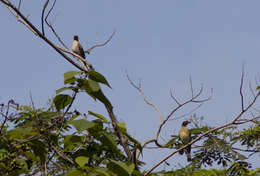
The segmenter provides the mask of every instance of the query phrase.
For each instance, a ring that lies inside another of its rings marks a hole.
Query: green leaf
[[[126,133],[126,124],[124,122],[121,122],[117,123],[117,125],[120,131],[124,133]]]
[[[73,87],[64,87],[56,90],[56,94],[58,94],[64,91],[69,90],[73,90]]]
[[[88,72],[89,74],[89,78],[93,80],[104,84],[111,88],[111,87],[104,76],[101,74],[93,70],[92,70]]]
[[[111,176],[108,172],[107,168],[96,168],[95,167],[94,172],[98,174],[98,176]]]
[[[86,176],[86,173],[83,171],[75,169],[72,170],[67,173],[66,172],[66,176]]]
[[[87,162],[88,164],[89,158],[84,156],[80,156],[75,159],[75,160],[77,164],[81,167],[84,167]]]
[[[88,111],[89,114],[96,117],[100,119],[106,123],[110,123],[109,122],[103,115],[97,113],[91,112],[93,111]]]
[[[176,138],[173,138],[167,142],[164,146],[164,147],[171,148],[172,148],[174,143],[175,143]]]
[[[88,80],[80,79],[76,80],[78,81],[78,86],[81,90],[86,91],[95,101],[96,99],[92,94],[93,91],[92,90],[89,84]]]
[[[117,145],[114,137],[113,136],[113,135],[105,133],[103,133],[103,138],[104,136],[103,141],[104,145],[110,146],[108,147],[112,149],[114,150],[117,150]]]
[[[107,164],[108,169],[112,171],[118,175],[123,176],[129,176],[133,173],[135,165],[134,167],[134,164],[127,165],[126,163],[118,161],[112,160],[108,163],[108,166]]]
[[[81,120],[74,120],[71,122],[70,123],[76,128],[79,133],[80,133],[85,130],[86,130],[95,126],[95,123],[88,121],[84,119],[79,119]]]
[[[82,136],[72,135],[68,135],[70,136],[66,136],[63,141],[64,145],[64,149],[67,150],[72,150],[76,147],[82,144],[82,143],[84,139],[84,137]]]
[[[64,128],[68,126],[73,120],[79,116],[79,115],[76,114],[74,115],[65,123]]]
[[[98,92],[92,92],[89,94],[96,98],[100,101],[111,111],[112,111],[112,107],[113,108],[111,103],[110,102],[106,97],[100,89]]]
[[[260,86],[259,85],[256,89],[256,90],[260,90]]]
[[[208,127],[204,127],[202,128],[194,128],[190,129],[190,133],[193,134],[200,134],[209,130],[209,128]]]
[[[59,111],[64,108],[72,102],[72,98],[68,95],[62,94],[60,94],[56,96],[53,101],[57,110]]]
[[[69,72],[64,73],[64,84],[68,84],[73,83],[76,81],[75,75],[77,75],[83,72],[79,71],[81,72],[71,71],[67,71]]]
[[[31,147],[34,153],[37,157],[39,157],[41,162],[44,163],[46,159],[46,154],[47,154],[46,150],[47,148],[46,143],[43,142],[39,140],[33,140],[27,143],[31,146]]]
[[[98,82],[97,82],[93,80],[89,79],[88,82],[89,87],[90,87],[92,92],[96,92],[100,90],[100,86],[99,86]]]

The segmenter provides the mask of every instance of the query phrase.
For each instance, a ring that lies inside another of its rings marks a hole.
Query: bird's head
[[[191,121],[183,121],[182,126],[187,126],[190,122]]]
[[[74,40],[78,41],[78,36],[76,35],[74,35]]]

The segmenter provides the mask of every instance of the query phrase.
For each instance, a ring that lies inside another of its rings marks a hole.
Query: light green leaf
[[[89,158],[84,156],[80,156],[75,159],[75,160],[77,164],[81,167],[84,167],[85,165],[89,160]]]
[[[68,84],[72,83],[76,81],[75,75],[77,75],[83,72],[79,71],[81,72],[71,71],[67,71],[69,72],[64,73],[64,84]]]
[[[74,88],[70,87],[64,87],[56,90],[56,94],[58,94],[64,91],[68,90],[72,90]]]
[[[80,133],[85,130],[86,130],[95,126],[95,123],[88,121],[84,119],[79,119],[81,120],[74,120],[70,122],[77,130],[79,133]]]
[[[124,122],[121,122],[117,123],[117,125],[118,126],[120,131],[126,133],[126,124]]]
[[[95,81],[91,79],[89,79],[88,82],[89,87],[90,87],[93,92],[96,92],[100,90],[100,86],[99,86],[98,82]]]

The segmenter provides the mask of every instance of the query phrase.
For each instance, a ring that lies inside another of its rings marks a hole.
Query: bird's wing
[[[82,46],[81,45],[81,44],[78,45],[79,47],[80,56],[84,58],[85,60],[85,53]]]

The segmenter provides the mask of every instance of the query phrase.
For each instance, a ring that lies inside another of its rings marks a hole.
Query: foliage
[[[38,109],[28,106],[19,106],[11,100],[6,106],[2,105],[1,111],[2,117],[7,120],[1,125],[0,152],[0,175],[18,175],[24,173],[32,175],[39,173],[43,173],[47,175],[86,175],[90,174],[99,175],[130,175],[134,173],[138,174],[135,164],[129,163],[126,157],[120,149],[118,140],[114,129],[110,127],[110,122],[106,117],[100,114],[89,111],[88,115],[92,116],[92,120],[90,120],[76,110],[70,112],[70,108],[78,92],[85,92],[95,99],[99,100],[106,106],[112,109],[112,105],[102,92],[98,82],[103,83],[110,87],[105,78],[99,73],[92,71],[92,79],[84,77],[81,72],[70,71],[64,74],[64,83],[69,86],[56,91],[60,93],[66,90],[72,90],[74,93],[74,97],[67,94],[58,94],[53,100],[54,105],[52,104],[46,109]],[[131,137],[123,126],[119,124],[131,141],[140,147],[139,142]]]
[[[101,101],[107,108],[113,109],[111,103],[102,92],[99,82],[110,87],[104,76],[99,73],[92,71],[91,79],[80,72],[71,71],[64,74],[64,82],[67,86],[57,90],[57,96],[53,99],[53,103],[46,109],[36,109],[32,106],[20,106],[11,99],[7,105],[1,104],[1,114],[4,120],[1,126],[0,151],[0,175],[15,175],[26,174],[33,175],[40,173],[51,175],[106,175],[144,175],[137,169],[142,167],[143,162],[130,162],[120,148],[117,134],[113,127],[110,127],[110,120],[103,115],[90,111],[86,117],[76,110],[71,111],[71,107],[78,92],[84,92],[94,99]],[[232,146],[238,143],[242,146],[259,150],[259,123],[255,123],[250,128],[240,131],[233,127],[214,132],[204,138],[202,147],[194,151],[194,155],[192,163],[181,169],[170,171],[165,171],[155,172],[149,175],[174,175],[178,176],[187,175],[255,175],[260,172],[259,170],[250,170],[251,164],[245,161],[246,157],[240,152],[235,151]],[[142,151],[142,145],[127,133],[126,125],[123,123],[117,123],[118,130],[127,137],[130,143],[128,147],[133,151],[137,150]],[[174,136],[164,147],[168,148],[177,149],[182,146],[178,136]],[[191,129],[193,139],[212,128],[204,126]],[[213,163],[220,164],[225,168],[229,165],[228,169],[221,170],[211,169],[209,170],[201,169],[202,166],[211,166]],[[67,94],[61,93],[70,89],[73,93],[73,96]]]

